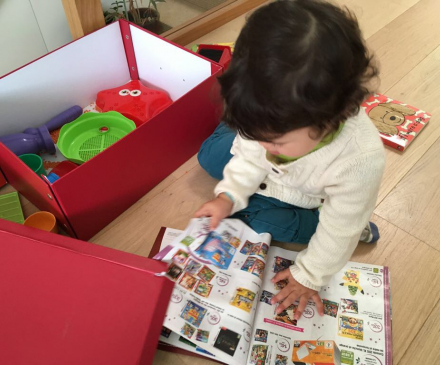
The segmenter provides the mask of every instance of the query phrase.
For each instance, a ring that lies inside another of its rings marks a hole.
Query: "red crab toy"
[[[128,118],[134,121],[137,127],[149,120],[173,102],[165,92],[148,88],[142,84],[137,79],[115,88],[101,91],[97,94],[96,104],[103,112],[112,111],[116,111]]]

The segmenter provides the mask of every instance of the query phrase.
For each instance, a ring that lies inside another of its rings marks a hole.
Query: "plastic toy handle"
[[[80,106],[76,105],[59,114],[46,123],[45,124],[45,125],[49,131],[52,131],[57,129],[61,127],[65,124],[71,122],[81,116],[83,112],[83,110]]]

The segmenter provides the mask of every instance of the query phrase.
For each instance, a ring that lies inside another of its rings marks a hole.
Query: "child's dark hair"
[[[369,93],[366,84],[378,74],[362,38],[356,18],[352,13],[320,0],[279,0],[258,9],[249,17],[237,40],[231,65],[225,74],[219,78],[225,104],[224,119],[227,124],[246,138],[261,141],[269,141],[290,131],[305,127],[312,127],[320,133],[327,129],[337,130],[340,123],[358,112],[361,103]]]

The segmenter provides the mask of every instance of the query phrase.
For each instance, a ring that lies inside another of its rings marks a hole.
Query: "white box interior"
[[[134,47],[137,66],[140,79],[144,85],[151,87],[155,87],[167,92],[172,100],[176,100],[212,75],[210,62],[155,36],[130,25],[130,30]]]
[[[26,128],[39,126],[73,105],[84,107],[95,101],[97,93],[102,90],[122,85],[131,80],[119,24],[115,23],[67,45],[0,79],[0,135],[23,132]],[[140,80],[147,86],[159,88],[169,93],[170,97],[174,101],[211,76],[211,63],[151,34],[130,26]]]

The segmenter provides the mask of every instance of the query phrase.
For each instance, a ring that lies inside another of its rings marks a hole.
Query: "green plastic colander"
[[[118,112],[111,111],[104,113],[86,113],[82,115],[74,121],[65,125],[61,128],[58,141],[57,146],[61,153],[69,160],[76,163],[81,164],[87,161],[119,140],[136,128],[135,123]]]

